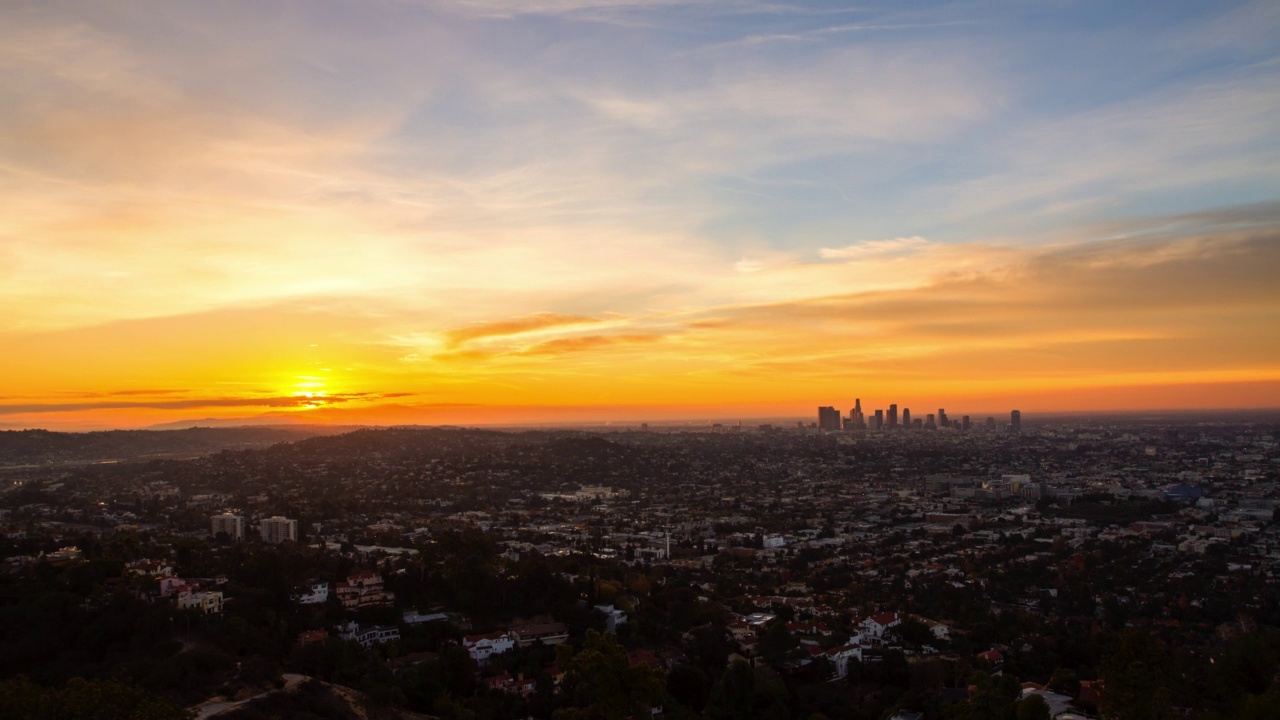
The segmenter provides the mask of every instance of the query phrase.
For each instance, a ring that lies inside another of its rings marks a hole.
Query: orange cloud
[[[525,317],[484,323],[454,330],[445,333],[451,344],[456,345],[472,340],[485,338],[510,336],[544,329],[595,323],[601,322],[599,318],[587,316],[579,316],[550,313],[540,313]]]
[[[663,339],[663,335],[652,333],[632,333],[634,334],[593,335],[563,338],[543,342],[521,351],[521,355],[561,355],[569,353],[577,353],[622,345],[631,345],[655,343]]]

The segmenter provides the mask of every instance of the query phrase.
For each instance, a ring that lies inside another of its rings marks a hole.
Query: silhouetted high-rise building
[[[835,408],[830,406],[818,407],[818,429],[826,431],[840,431],[842,426],[840,412]]]
[[[1019,410],[1013,410],[1011,413],[1011,418],[1010,429],[1012,433],[1020,433],[1021,429],[1021,414]]]
[[[905,429],[911,429],[912,425],[911,414],[909,408],[904,408],[902,415],[902,424]]]
[[[996,432],[996,423],[994,417],[988,417],[986,420],[986,430],[989,432]]]
[[[940,427],[949,427],[949,420],[946,414],[945,409],[939,408],[937,415],[937,425]]]
[[[890,404],[886,420],[888,428],[896,428],[898,425],[898,409],[896,404]]]
[[[874,420],[872,429],[878,431],[884,429],[884,411],[879,409],[875,411],[873,420]]]
[[[937,429],[937,425],[935,423],[935,418],[934,414],[927,414],[926,419],[924,425],[924,429],[929,430],[933,430]]]
[[[970,429],[970,416],[964,415],[961,419],[961,430],[964,432],[968,432]]]

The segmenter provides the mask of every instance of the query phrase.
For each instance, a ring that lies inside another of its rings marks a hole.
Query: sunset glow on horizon
[[[0,429],[136,428],[206,418],[354,424],[495,424],[811,416],[819,404],[969,413],[1280,407],[1280,6],[1273,2],[926,5],[588,0],[377,0],[357,3],[12,3],[0,10],[0,352]]]

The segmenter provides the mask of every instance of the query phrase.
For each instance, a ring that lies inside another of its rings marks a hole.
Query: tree
[[[1103,703],[1109,716],[1121,720],[1161,720],[1172,716],[1172,707],[1170,683],[1176,681],[1176,673],[1171,660],[1154,637],[1142,631],[1129,631],[1121,634],[1100,667],[1100,675],[1104,682]]]
[[[78,720],[189,720],[191,713],[160,698],[128,685],[108,680],[89,680],[74,678],[62,689],[43,688],[21,677],[0,681],[0,716],[14,720],[45,720],[49,718],[74,718]]]
[[[705,705],[710,692],[710,685],[706,673],[696,666],[681,664],[674,667],[669,674],[667,680],[667,689],[670,695],[679,703],[696,712],[701,712]]]
[[[1017,720],[1050,720],[1051,717],[1050,708],[1046,700],[1041,696],[1037,694],[1032,694],[1027,697],[1019,701],[1016,705],[1016,714]]]
[[[572,707],[555,712],[556,720],[576,720],[580,718],[602,718],[606,720],[623,720],[629,717],[643,717],[648,715],[650,708],[661,704],[665,692],[658,673],[645,666],[631,667],[625,651],[613,635],[588,630],[582,649],[576,653],[567,645],[557,646],[557,665],[567,673],[564,685]]]
[[[909,617],[902,620],[895,631],[900,638],[911,647],[917,648],[935,641],[934,635],[924,623],[917,619]]]
[[[772,621],[766,629],[764,635],[761,639],[759,645],[760,654],[769,662],[776,665],[790,650],[797,646],[798,642],[790,632],[783,620],[779,618]]]
[[[1065,668],[1060,668],[1053,673],[1048,683],[1048,687],[1055,692],[1065,694],[1074,698],[1079,694],[1080,688],[1080,682],[1075,672]]]
[[[786,688],[780,678],[770,668],[754,668],[739,659],[728,666],[713,691],[706,707],[706,716],[712,720],[784,720],[789,717]]]

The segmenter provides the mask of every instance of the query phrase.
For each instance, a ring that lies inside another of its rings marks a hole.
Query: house
[[[327,640],[328,634],[325,630],[308,630],[299,634],[296,643],[299,647],[312,644],[322,644]]]
[[[337,583],[335,591],[344,608],[353,609],[391,605],[394,599],[394,593],[384,591],[384,579],[378,574],[366,571],[349,576],[346,580]]]
[[[607,632],[616,632],[619,625],[626,624],[628,620],[626,612],[617,609],[612,605],[596,605],[595,609],[605,615],[605,627]]]
[[[338,634],[340,638],[356,642],[367,649],[376,644],[382,644],[400,640],[399,628],[394,626],[371,626],[367,628],[363,628],[357,623],[353,621],[338,627]]]
[[[126,567],[126,574],[150,577],[161,577],[172,575],[173,569],[171,564],[159,561],[154,561],[143,559],[128,564]]]
[[[878,613],[860,622],[858,626],[865,634],[878,638],[883,638],[885,631],[901,624],[900,616],[896,613]]]
[[[506,652],[514,648],[516,643],[510,632],[495,632],[495,633],[471,635],[463,637],[463,646],[468,652],[472,659],[479,665],[486,665],[491,656]]]
[[[448,614],[440,612],[423,614],[415,610],[411,611],[406,610],[403,614],[403,623],[410,625],[433,622],[450,622],[451,618]]]
[[[1003,668],[1003,654],[997,650],[993,649],[977,654],[977,659],[990,665],[995,673],[999,674]]]
[[[528,697],[536,693],[536,680],[525,678],[522,672],[513,678],[509,672],[505,671],[503,673],[483,679],[482,682],[488,689]]]
[[[223,594],[219,591],[196,591],[188,590],[178,595],[177,600],[178,609],[197,609],[204,614],[221,613],[223,602]]]
[[[164,598],[175,597],[188,587],[186,581],[181,578],[170,575],[159,579],[159,591],[160,597]]]
[[[826,655],[832,669],[834,679],[841,679],[847,676],[850,660],[862,661],[862,646],[856,643],[843,645],[826,650]]]
[[[1070,696],[1053,692],[1043,688],[1029,687],[1024,686],[1021,692],[1021,698],[1025,699],[1032,695],[1038,695],[1044,699],[1050,711],[1050,716],[1055,718],[1069,711],[1072,700]]]
[[[521,648],[529,647],[536,643],[541,643],[545,645],[554,645],[562,643],[568,639],[569,633],[567,626],[560,622],[541,622],[512,627],[510,631]]]
[[[734,618],[730,620],[726,626],[732,635],[734,640],[741,643],[754,639],[756,634],[755,629],[743,619]]]
[[[318,604],[323,604],[327,601],[329,594],[329,584],[326,582],[313,582],[309,586],[305,586],[295,589],[291,595],[291,600],[301,605]]]

